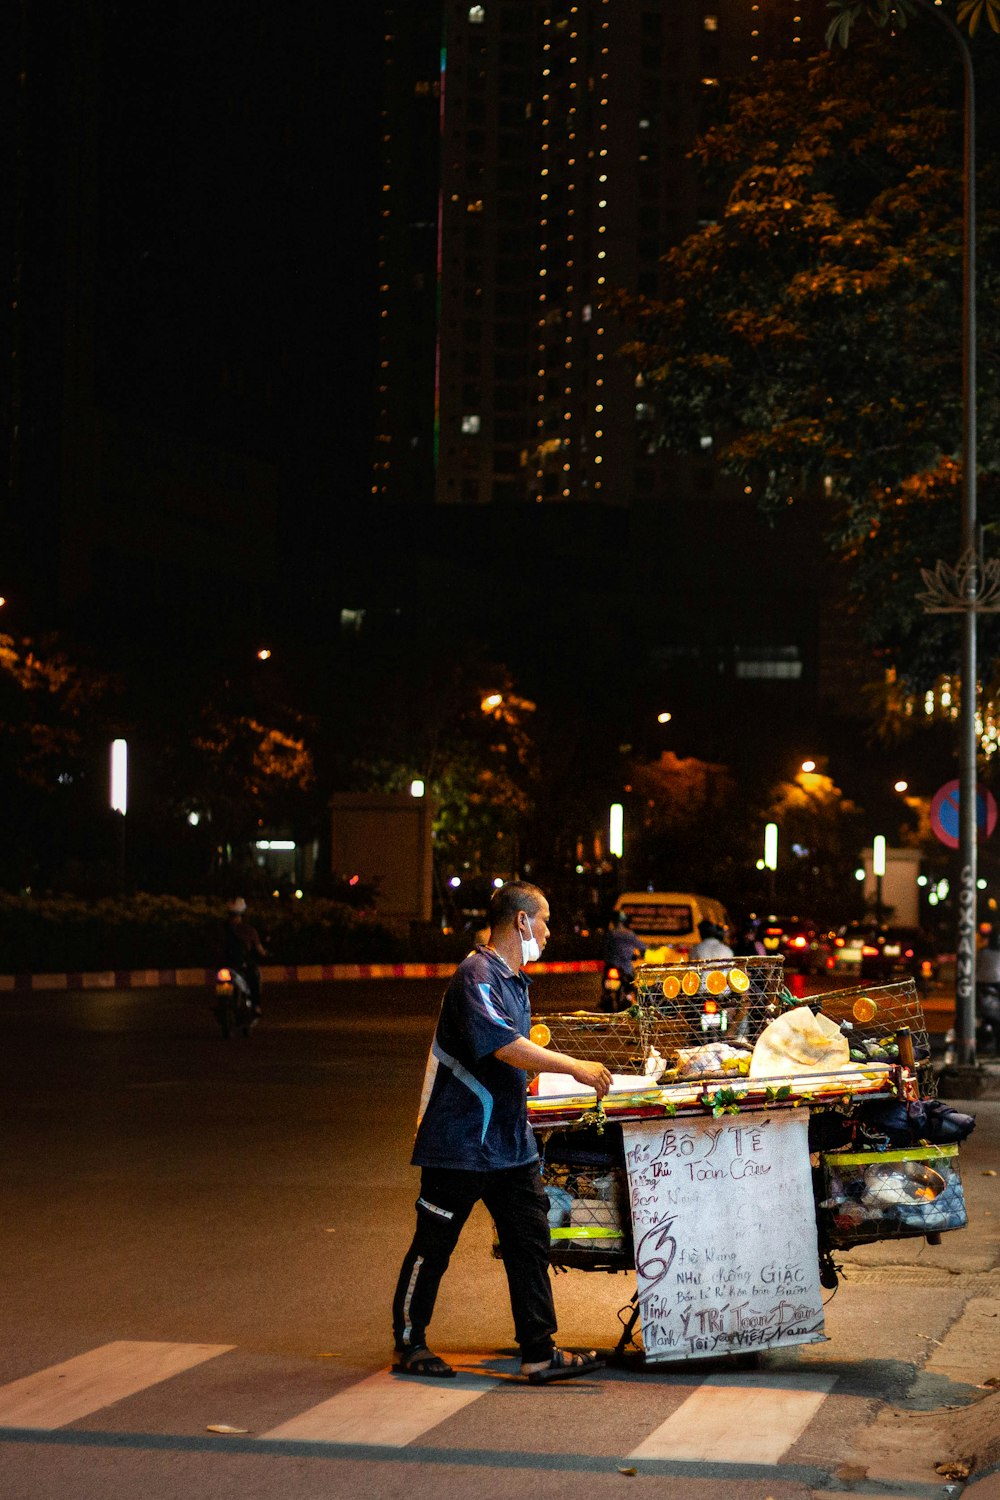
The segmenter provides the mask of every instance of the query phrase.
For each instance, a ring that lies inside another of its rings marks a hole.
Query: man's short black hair
[[[515,924],[518,912],[523,911],[531,918],[536,915],[545,899],[544,894],[538,887],[528,882],[516,880],[508,882],[494,891],[489,901],[489,915],[491,928],[496,929]]]

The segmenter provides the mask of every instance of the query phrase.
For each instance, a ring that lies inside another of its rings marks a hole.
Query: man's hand
[[[602,1099],[608,1092],[611,1086],[612,1076],[608,1069],[602,1064],[598,1062],[591,1062],[574,1059],[574,1066],[572,1075],[577,1082],[596,1091],[597,1099]]]

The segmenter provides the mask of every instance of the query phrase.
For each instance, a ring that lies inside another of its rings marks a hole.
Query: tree
[[[891,26],[903,30],[909,20],[919,13],[920,5],[914,0],[828,0],[829,8],[835,12],[827,31],[827,45],[832,47],[836,43],[846,46],[855,22],[865,18],[883,30]],[[967,26],[970,37],[975,36],[984,15],[994,32],[1000,33],[1000,0],[957,0],[957,21]]]
[[[529,727],[536,705],[518,694],[507,670],[471,654],[443,674],[436,660],[423,670],[383,679],[379,699],[355,720],[351,767],[345,779],[360,790],[405,791],[418,778],[438,804],[434,825],[436,859],[439,869],[489,875],[514,873],[522,861],[521,835],[532,806],[532,792],[538,775],[537,758]]]
[[[778,882],[780,906],[788,910],[800,910],[819,920],[842,921],[845,889],[850,889],[852,874],[865,835],[861,810],[845,796],[824,772],[801,772],[791,781],[782,782],[776,790],[768,813],[779,826],[782,851]]]
[[[730,767],[664,751],[656,762],[635,762],[630,770],[629,835],[639,846],[629,854],[629,882],[640,886],[652,882],[660,889],[694,889],[719,898],[733,907],[746,904],[763,823],[745,786],[738,790]]]
[[[80,856],[85,849],[91,858],[99,837],[101,813],[106,811],[106,791],[96,796],[96,768],[105,766],[118,685],[109,676],[81,663],[55,636],[34,640],[0,633],[0,778],[4,787],[0,825],[0,880],[10,884],[47,884],[63,881],[67,858]]]
[[[913,650],[911,593],[919,587],[918,567],[935,565],[947,514],[958,528],[945,466],[956,454],[961,429],[960,250],[960,130],[952,105],[953,79],[915,36],[800,62],[771,64],[760,80],[734,89],[727,119],[704,135],[697,154],[725,193],[722,217],[685,240],[665,257],[665,291],[657,300],[619,293],[613,301],[637,335],[623,347],[655,408],[660,442],[693,454],[710,435],[721,467],[741,479],[746,495],[775,516],[806,494],[825,494],[828,538],[836,552],[852,560],[864,634],[912,681],[927,684],[954,656],[947,625],[936,630],[941,651]],[[980,289],[982,307],[995,306],[1000,262],[994,162],[997,115],[988,85],[981,137]],[[991,474],[1000,467],[999,349],[989,329],[981,350],[980,463]],[[906,543],[913,581],[898,578],[901,558],[886,551],[889,517],[902,507],[913,522]],[[994,489],[984,484],[984,514],[995,511]]]

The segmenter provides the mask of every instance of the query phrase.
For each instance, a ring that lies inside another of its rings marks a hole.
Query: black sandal
[[[537,1385],[576,1378],[604,1368],[604,1361],[596,1356],[596,1351],[580,1353],[555,1349],[549,1363],[541,1368],[524,1372],[528,1383]]]
[[[400,1362],[392,1365],[392,1372],[403,1375],[438,1378],[454,1378],[457,1372],[442,1359],[425,1347],[404,1353],[400,1351]]]

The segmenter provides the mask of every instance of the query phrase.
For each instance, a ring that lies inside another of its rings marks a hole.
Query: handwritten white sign
[[[636,1273],[645,1359],[692,1359],[820,1341],[824,1337],[815,1216],[808,1151],[808,1113],[804,1110],[630,1124],[623,1127],[633,1224]]]

